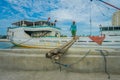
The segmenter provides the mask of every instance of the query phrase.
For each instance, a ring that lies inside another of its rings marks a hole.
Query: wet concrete
[[[60,72],[59,70],[47,71],[27,71],[11,70],[0,70],[0,80],[120,80],[120,74],[110,74],[110,79],[108,79],[108,76],[104,73],[84,73],[72,72],[64,71],[64,70]]]

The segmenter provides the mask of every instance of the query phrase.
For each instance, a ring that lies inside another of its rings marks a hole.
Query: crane
[[[112,7],[118,10],[120,10],[120,8],[116,7],[116,6],[109,3],[102,0],[96,0],[99,1]],[[94,0],[89,0],[92,1]]]

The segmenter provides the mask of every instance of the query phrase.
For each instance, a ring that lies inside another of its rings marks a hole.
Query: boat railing
[[[13,27],[9,27],[9,29],[19,28],[19,27],[32,28],[52,28],[59,29],[59,30],[61,29],[55,26],[11,26]]]

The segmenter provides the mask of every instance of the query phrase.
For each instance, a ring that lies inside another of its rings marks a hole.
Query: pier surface
[[[104,53],[105,56],[107,61],[106,66],[107,64],[107,70],[110,74],[111,76],[111,80],[119,80],[120,78],[120,49],[116,48],[112,49],[113,48],[70,48],[66,53],[66,55],[61,59],[61,63],[67,65],[73,64],[73,65],[69,67],[61,66],[61,73],[60,71],[60,67],[59,65],[54,63],[49,59],[48,60],[45,56],[45,53],[49,51],[51,49],[1,49],[0,52],[0,80],[34,80],[32,79],[37,80],[107,80],[107,75],[105,72],[105,63],[103,55],[100,54],[103,53]],[[82,58],[86,55],[87,56],[83,59]],[[88,53],[87,55],[85,54]],[[82,60],[80,60],[81,58]]]
[[[68,66],[67,68],[63,66],[62,67],[69,71],[86,72],[104,72],[104,67],[105,63],[104,60],[104,56],[100,53],[103,53],[105,55],[107,62],[107,67],[109,71],[109,72],[114,73],[120,73],[120,50],[118,49],[113,49],[105,48],[107,49],[93,48],[70,48],[67,52],[65,56],[61,59],[61,63],[67,65],[69,65],[74,64],[69,68]],[[51,60],[46,58],[45,55],[45,53],[49,51],[51,49],[4,49],[0,50],[0,68],[7,69],[24,70],[38,70],[42,71],[49,70],[55,70],[59,69],[59,66],[51,61]],[[85,56],[86,55],[86,56],[83,60],[79,61],[79,60]],[[87,52],[88,54],[87,56],[86,54]]]
[[[16,71],[12,70],[0,70],[0,80],[108,80],[110,79],[107,79],[107,75],[104,73],[80,73],[72,72],[62,71],[60,72],[59,70],[51,71],[18,71],[14,70]],[[111,76],[110,80],[116,80],[120,80],[120,74],[111,74]]]

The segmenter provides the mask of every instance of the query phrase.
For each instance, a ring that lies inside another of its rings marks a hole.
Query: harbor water
[[[11,42],[0,42],[0,49],[8,49],[14,46]]]

